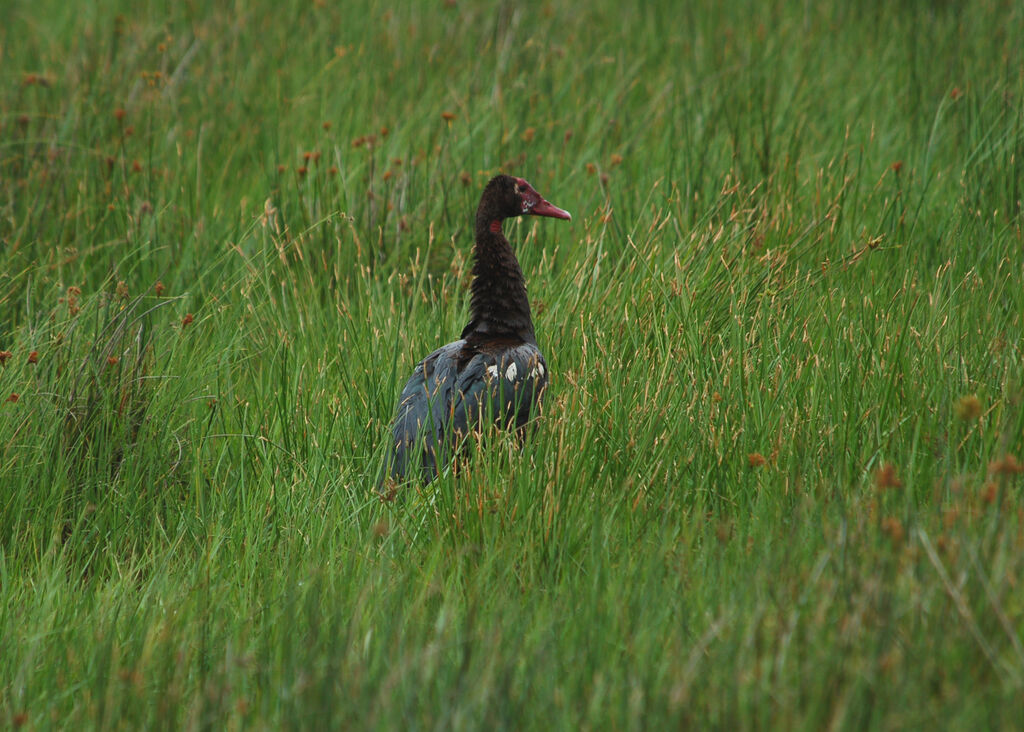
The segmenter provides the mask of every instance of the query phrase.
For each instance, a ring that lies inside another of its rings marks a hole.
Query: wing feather
[[[393,431],[393,451],[390,457],[390,476],[397,481],[409,479],[417,472],[428,482],[447,466],[453,452],[463,437],[486,423],[496,423],[507,429],[522,429],[531,418],[548,382],[547,365],[535,344],[524,344],[494,351],[479,349],[467,360],[464,339],[448,344],[432,353],[417,365],[401,394]]]

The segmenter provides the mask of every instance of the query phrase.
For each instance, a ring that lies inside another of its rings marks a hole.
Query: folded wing
[[[463,339],[449,344],[432,353],[419,363],[400,396],[397,416],[393,429],[393,451],[390,457],[390,475],[396,482],[411,478],[418,472],[423,480],[430,481],[447,465],[463,437],[485,424],[495,423],[506,429],[522,429],[532,417],[548,382],[547,366],[536,344],[527,343],[499,348],[469,347]]]

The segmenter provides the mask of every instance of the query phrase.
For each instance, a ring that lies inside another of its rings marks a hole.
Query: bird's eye
[[[515,183],[514,186],[514,190],[517,195],[520,195],[522,191],[521,190],[519,183]]]

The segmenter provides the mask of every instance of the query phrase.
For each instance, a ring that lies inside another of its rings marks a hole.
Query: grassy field
[[[343,2],[159,3],[12,1],[0,31],[0,727],[47,728],[721,729],[1014,728],[1024,716],[1024,46],[1024,6],[1017,2],[712,3],[686,9],[666,0],[635,10],[616,2]],[[511,440],[492,435],[452,474],[387,504],[373,493],[398,392],[418,358],[458,335],[467,318],[472,215],[484,182],[499,170],[523,176],[574,221],[524,220],[511,227],[553,380],[536,438],[520,452]]]

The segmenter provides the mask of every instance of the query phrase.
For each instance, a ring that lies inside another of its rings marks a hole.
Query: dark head
[[[553,205],[547,201],[524,179],[506,175],[498,175],[487,184],[481,197],[478,215],[484,215],[488,221],[497,221],[522,215],[536,215],[571,220],[571,214]]]

